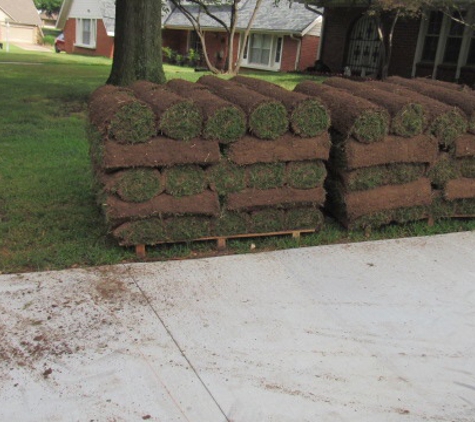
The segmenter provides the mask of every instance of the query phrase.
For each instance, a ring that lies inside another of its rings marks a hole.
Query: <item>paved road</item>
[[[184,421],[203,422],[438,421],[474,422],[475,409],[475,232],[421,238],[317,247],[197,260],[125,265],[65,271],[0,276],[0,421]]]

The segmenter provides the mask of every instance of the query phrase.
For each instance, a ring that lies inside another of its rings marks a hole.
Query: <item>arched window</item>
[[[362,16],[353,26],[350,36],[346,61],[344,65],[349,67],[353,75],[367,75],[376,74],[379,70],[381,50],[381,43],[378,36],[376,20],[370,16]]]

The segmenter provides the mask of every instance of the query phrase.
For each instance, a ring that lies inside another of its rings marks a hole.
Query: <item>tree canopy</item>
[[[39,10],[41,10],[48,14],[48,15],[52,15],[54,13],[58,13],[60,10],[63,0],[34,0],[35,7]]]

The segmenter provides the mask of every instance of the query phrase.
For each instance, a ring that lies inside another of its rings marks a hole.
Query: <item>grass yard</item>
[[[58,54],[24,52],[12,46],[9,54],[0,49],[0,273],[50,270],[81,266],[112,264],[135,260],[134,250],[120,247],[109,237],[94,198],[87,141],[85,133],[86,105],[89,94],[106,80],[110,70],[111,61],[107,59]],[[475,229],[475,221],[444,221],[431,228],[424,223],[390,227],[371,234],[370,239],[431,234]],[[193,244],[181,244],[149,249],[148,260],[193,257],[214,254],[214,243],[197,242]],[[322,232],[305,236],[301,239],[304,246],[363,240],[367,238],[362,232],[347,232],[330,221]],[[253,242],[259,251],[299,246],[289,237],[228,241],[229,253],[248,252]],[[246,73],[272,81],[290,89],[301,80],[301,75],[259,73]],[[166,66],[167,79],[178,77],[194,81],[203,74],[186,68]]]

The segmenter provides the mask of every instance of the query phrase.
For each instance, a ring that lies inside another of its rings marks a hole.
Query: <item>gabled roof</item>
[[[281,2],[280,6],[275,6],[275,0],[263,0],[253,25],[252,30],[258,32],[276,32],[288,34],[303,35],[310,29],[316,26],[320,28],[322,17],[305,9],[304,5],[296,2],[289,6],[289,2]],[[168,2],[168,11],[163,13],[162,20],[162,27],[175,29],[182,28],[191,29],[192,25],[182,13]],[[97,0],[108,35],[114,36],[115,12],[115,0]],[[244,29],[247,25],[253,12],[256,0],[242,0],[238,11],[238,29]],[[68,18],[73,0],[64,0],[57,22],[57,28],[64,28],[65,23]],[[222,5],[209,7],[220,19],[229,24],[230,18],[230,6]],[[218,22],[203,13],[200,18],[200,22],[203,28],[216,29],[222,29]],[[190,3],[186,8],[194,14],[198,15],[198,7]]]
[[[253,31],[268,32],[277,32],[303,35],[308,28],[314,25],[321,20],[320,16],[306,9],[303,4],[295,3],[282,2],[277,7],[274,0],[263,0],[255,19],[252,28]],[[245,29],[252,15],[255,6],[256,0],[242,0],[238,12],[238,29]],[[164,22],[165,28],[190,28],[191,24],[188,20],[182,13],[175,9]],[[209,9],[218,17],[229,25],[230,19],[230,10],[229,6],[223,5],[221,6],[210,6]],[[217,22],[202,12],[200,19],[200,23],[202,27],[211,29],[222,28]],[[199,10],[197,6],[190,4],[187,8],[193,15],[198,16]]]
[[[5,14],[9,16],[11,20],[18,23],[37,26],[41,26],[41,20],[39,16],[38,12],[34,5],[33,0],[0,0],[0,8]]]

